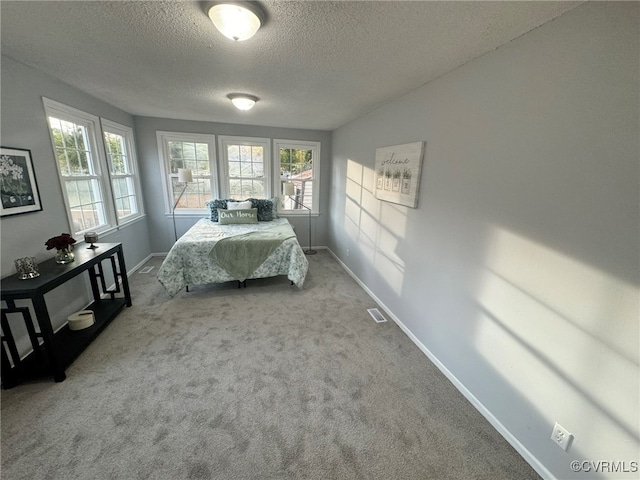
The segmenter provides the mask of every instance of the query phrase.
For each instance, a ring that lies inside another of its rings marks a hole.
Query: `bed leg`
[[[240,289],[242,287],[242,283],[239,281],[237,281],[238,287],[236,288]]]
[[[190,286],[186,285],[186,292],[189,292],[189,287]]]

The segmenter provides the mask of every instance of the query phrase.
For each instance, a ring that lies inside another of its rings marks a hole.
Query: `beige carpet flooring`
[[[1,393],[2,480],[143,479],[489,479],[539,479],[535,472],[467,401],[391,320],[376,325],[365,309],[377,306],[326,250],[309,257],[310,267],[304,290],[299,290],[283,277],[247,282],[248,288],[237,289],[235,284],[195,287],[170,299],[154,276],[162,260],[156,257],[146,264],[155,267],[150,274],[134,273],[130,279],[134,305],[122,312],[67,370],[67,380],[58,384],[47,381],[25,384]]]

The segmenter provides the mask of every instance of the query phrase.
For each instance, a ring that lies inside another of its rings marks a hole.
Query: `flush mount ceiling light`
[[[208,11],[208,16],[219,31],[227,37],[236,41],[242,41],[250,38],[255,34],[262,24],[263,20],[262,12],[253,4],[249,2],[228,2],[214,4]]]
[[[258,100],[258,98],[252,95],[244,94],[229,94],[228,97],[232,102],[237,109],[242,110],[250,110],[255,104]]]

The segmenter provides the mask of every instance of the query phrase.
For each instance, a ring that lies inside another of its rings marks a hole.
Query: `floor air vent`
[[[370,308],[372,309],[367,309],[368,312],[375,321],[376,323],[380,323],[388,321],[386,319],[377,308]]]
[[[150,273],[153,269],[155,267],[151,266],[147,266],[149,267],[145,267],[141,269],[140,269],[138,273],[145,274]]]

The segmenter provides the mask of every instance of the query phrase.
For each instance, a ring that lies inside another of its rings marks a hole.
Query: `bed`
[[[211,218],[202,218],[194,225],[173,245],[158,272],[157,277],[169,295],[173,296],[189,285],[220,283],[232,281],[244,282],[248,279],[264,278],[284,275],[299,288],[303,287],[308,267],[308,262],[291,226],[286,218],[277,218],[267,221],[222,224],[224,217],[236,212],[227,212],[225,203],[225,209],[216,209],[215,204],[211,207],[212,213]],[[249,212],[248,209],[233,209],[239,212]]]

